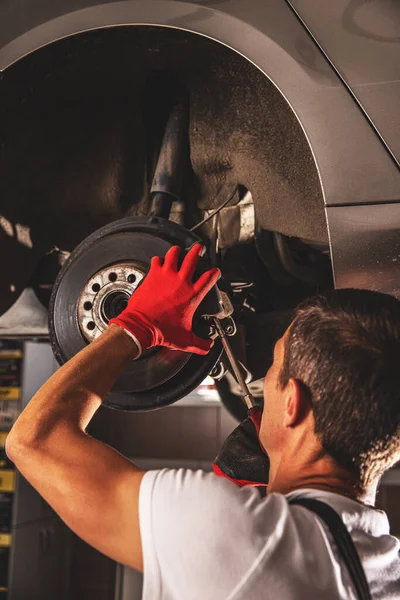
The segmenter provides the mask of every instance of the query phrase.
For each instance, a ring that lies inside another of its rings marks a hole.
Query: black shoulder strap
[[[347,568],[360,600],[372,600],[368,584],[365,575],[357,550],[347,529],[340,517],[333,508],[321,501],[311,498],[297,498],[289,500],[289,504],[295,504],[300,505],[314,512],[325,522],[331,533],[336,543],[339,552]]]

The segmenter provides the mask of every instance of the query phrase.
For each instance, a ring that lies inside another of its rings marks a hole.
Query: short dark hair
[[[285,388],[290,378],[298,379],[309,396],[315,420],[315,431],[321,442],[323,449],[340,465],[355,475],[364,488],[400,459],[400,302],[392,296],[372,291],[353,289],[343,289],[331,291],[307,300],[298,307],[286,339],[280,385]]]

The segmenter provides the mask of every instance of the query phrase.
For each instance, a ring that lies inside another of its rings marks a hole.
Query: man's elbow
[[[27,418],[23,413],[10,431],[6,439],[5,450],[9,459],[19,468],[19,465],[37,464],[38,461],[42,461],[46,457],[59,454],[61,448],[65,448],[74,441],[76,432],[82,435],[82,431],[66,420],[55,419],[38,419]]]
[[[8,458],[17,466],[22,462],[24,462],[35,454],[35,450],[38,448],[38,441],[31,431],[30,432],[26,431],[24,427],[20,427],[18,420],[10,431],[7,436],[5,444],[5,451]]]
[[[7,436],[5,444],[5,451],[8,458],[15,464],[25,455],[27,451],[26,444],[22,440],[18,434],[12,429]]]

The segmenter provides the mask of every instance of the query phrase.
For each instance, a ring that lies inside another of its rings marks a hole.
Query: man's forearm
[[[78,428],[84,431],[104,398],[117,378],[137,355],[139,351],[133,340],[117,325],[113,325],[96,340],[59,369],[34,396],[11,430],[7,444],[11,450],[13,443],[33,446],[42,444],[60,431],[71,428]]]

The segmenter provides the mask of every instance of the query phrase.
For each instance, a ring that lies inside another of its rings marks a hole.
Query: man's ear
[[[285,389],[285,401],[283,423],[283,427],[293,427],[301,421],[308,412],[309,408],[309,404],[305,397],[299,381],[295,379],[290,378]]]

